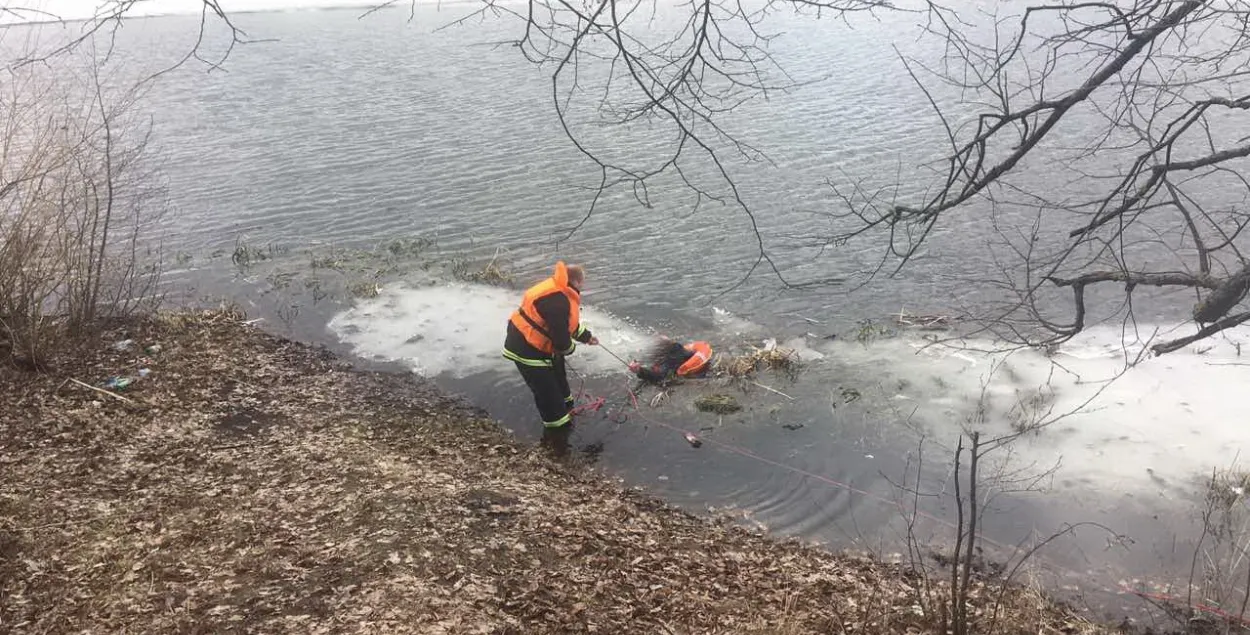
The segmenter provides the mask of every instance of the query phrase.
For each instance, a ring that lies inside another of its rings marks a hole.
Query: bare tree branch
[[[1068,287],[1101,282],[1121,282],[1131,286],[1141,285],[1156,286],[1183,286],[1215,289],[1220,285],[1220,281],[1209,276],[1198,276],[1182,273],[1135,273],[1119,271],[1097,271],[1083,274],[1075,278],[1066,279],[1049,276],[1046,279],[1061,287]]]
[[[504,15],[519,21],[521,33],[511,42],[530,63],[551,68],[552,101],[562,129],[579,153],[598,168],[598,184],[582,217],[562,235],[565,241],[590,222],[613,188],[629,188],[639,203],[648,207],[647,184],[661,175],[673,174],[695,194],[695,208],[706,201],[719,202],[743,213],[756,242],[756,257],[738,281],[720,294],[739,287],[763,264],[786,286],[797,287],[829,283],[832,278],[800,283],[786,279],[768,247],[754,204],[741,192],[729,161],[770,161],[764,153],[721,125],[722,116],[751,100],[800,86],[766,49],[774,36],[761,30],[765,17],[783,7],[839,15],[888,7],[886,0],[774,0],[750,6],[735,0],[692,0],[663,8],[664,20],[654,17],[660,8],[643,0],[592,0],[581,4],[562,0],[528,0],[523,10],[486,0],[474,15]],[[612,157],[612,141],[596,139],[586,131],[592,121],[610,126],[639,125],[669,133],[670,141],[660,156],[644,161]]]
[[[200,61],[210,70],[219,70],[237,45],[262,40],[253,40],[233,22],[219,0],[200,0],[200,22],[198,31],[190,49],[174,64],[153,74],[149,81],[192,60]],[[78,33],[45,51],[32,50],[9,63],[10,69],[37,63],[45,63],[102,39],[107,40],[108,46],[101,56],[106,60],[111,54],[117,30],[135,13],[136,8],[144,4],[144,0],[103,0],[96,8],[93,16],[79,23]],[[213,22],[226,26],[229,37],[226,49],[213,59],[204,57],[202,53],[207,32]],[[51,12],[43,11],[35,12],[25,9],[9,7],[3,10],[30,22],[31,16],[40,21],[58,23],[69,28],[72,23]],[[93,47],[93,54],[99,54]]]
[[[1250,312],[1243,312],[1220,320],[1215,323],[1201,329],[1197,333],[1168,342],[1158,344],[1152,347],[1152,351],[1157,354],[1162,354],[1178,350],[1190,344],[1241,324],[1250,319]]]
[[[904,67],[936,113],[949,148],[931,187],[914,203],[896,202],[883,195],[900,188],[829,182],[839,205],[830,215],[835,231],[817,239],[835,247],[859,239],[881,241],[883,259],[868,277],[876,276],[890,258],[898,260],[892,272],[898,274],[953,211],[976,211],[977,217],[960,220],[961,226],[988,226],[998,238],[991,245],[996,272],[977,282],[1005,294],[1002,306],[974,316],[984,329],[1023,345],[1053,345],[1072,338],[1105,312],[1133,323],[1134,291],[1146,287],[1190,288],[1197,299],[1192,316],[1200,323],[1218,322],[1244,300],[1250,281],[1242,242],[1250,214],[1241,210],[1250,196],[1250,180],[1245,175],[1250,148],[1244,130],[1250,98],[1242,81],[1250,48],[1250,7],[1239,3],[1145,0],[1128,4],[1058,0],[987,13],[984,21],[970,11],[955,12],[930,1],[925,33],[937,38],[946,53],[939,59],[903,59]],[[935,86],[951,89],[976,111],[953,117],[954,98],[936,99]],[[1118,307],[1105,293],[1089,291],[1110,282],[1124,285]],[[1064,185],[1044,181],[1043,170],[1073,177]],[[1166,342],[1153,347],[1156,354],[1177,349]],[[1055,289],[1072,289],[1067,299],[1055,296]],[[1070,319],[1055,319],[1056,311],[1070,312]],[[1031,222],[1020,210],[1036,210]]]

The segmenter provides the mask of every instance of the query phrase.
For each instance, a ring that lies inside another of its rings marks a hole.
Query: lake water
[[[824,179],[903,181],[902,194],[920,192],[932,178],[918,166],[942,150],[943,131],[898,62],[892,46],[923,57],[927,51],[909,35],[915,16],[820,22],[780,15],[770,24],[785,34],[773,51],[798,78],[826,80],[744,106],[723,120],[728,129],[767,152],[774,163],[731,164],[771,252],[792,279],[845,278],[849,283],[788,292],[764,271],[734,289],[758,252],[744,212],[706,203],[694,212],[692,195],[671,181],[655,183],[646,209],[628,192],[613,192],[579,232],[557,244],[586,211],[598,173],[566,140],[552,109],[549,77],[497,42],[515,36],[515,23],[492,18],[438,31],[470,5],[445,4],[370,16],[351,10],[242,14],[235,21],[259,42],[235,49],[224,72],[183,71],[169,75],[147,96],[176,214],[163,226],[166,252],[176,261],[166,279],[180,300],[231,297],[277,331],[374,362],[398,364],[465,395],[526,440],[538,434],[532,403],[513,367],[499,356],[503,327],[520,291],[458,281],[441,266],[465,255],[479,265],[498,253],[522,286],[542,278],[556,258],[587,264],[584,320],[614,353],[634,356],[658,334],[707,340],[720,350],[773,341],[802,355],[805,370],[793,380],[764,372],[756,385],[736,394],[744,410],[722,417],[696,411],[694,398],[727,389],[714,383],[680,385],[665,403],[633,409],[621,365],[603,351],[583,346],[571,360],[576,387],[607,405],[579,423],[572,443],[606,470],[692,509],[730,509],[775,531],[839,546],[899,552],[920,458],[919,539],[940,544],[953,536],[951,456],[962,426],[971,420],[989,435],[1009,432],[1019,403],[1040,404],[1052,414],[1080,411],[994,455],[983,468],[999,476],[983,528],[992,555],[1075,523],[1096,522],[1127,539],[1109,542],[1107,531],[1088,526],[1047,546],[1041,579],[1119,615],[1143,606],[1125,589],[1185,579],[1199,525],[1196,496],[1211,469],[1233,466],[1249,434],[1242,425],[1250,409],[1230,398],[1250,379],[1250,368],[1239,365],[1241,333],[1146,362],[1108,385],[1123,365],[1122,340],[1137,346],[1156,327],[1184,332],[1191,295],[1160,293],[1138,297],[1138,327],[1096,326],[1049,357],[1030,349],[1003,356],[991,340],[968,340],[965,348],[927,347],[923,331],[864,338],[863,319],[887,326],[899,310],[937,315],[989,307],[1003,300],[993,286],[992,232],[974,208],[947,221],[921,256],[898,276],[855,287],[882,253],[871,239],[821,251],[792,238],[827,231],[824,214],[837,204]],[[184,16],[129,23],[121,53],[156,66],[184,50],[199,22]],[[351,297],[326,291],[331,284],[359,284],[373,260],[344,265],[348,255],[420,237],[437,241],[437,247],[392,251],[376,297]],[[601,132],[616,153],[649,157],[668,140],[642,128]],[[1025,177],[1035,185],[1059,178],[1051,166],[1036,166]],[[1059,141],[1089,132],[1077,123],[1055,132]],[[247,268],[230,263],[240,246],[249,247]],[[693,448],[681,433],[699,434],[706,442]]]

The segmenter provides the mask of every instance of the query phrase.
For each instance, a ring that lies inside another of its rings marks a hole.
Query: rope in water
[[[596,345],[627,367],[629,366],[629,362],[626,361],[621,357],[612,351],[601,343]]]
[[[695,438],[750,459],[782,469],[862,496],[868,499],[884,503],[904,513],[910,513],[959,532],[959,526],[934,515],[918,510],[908,510],[902,502],[863,490],[846,483],[779,461],[761,456],[743,447],[698,435],[681,427],[645,415],[640,407],[634,390],[627,383],[625,387],[637,417],[643,421],[677,432],[689,438]],[[1121,582],[1118,586],[1121,592],[1149,600],[1177,605],[1188,606],[1193,610],[1217,616],[1231,623],[1238,623],[1244,626],[1250,626],[1250,619],[1204,603],[1197,603],[1172,595],[1139,591]],[[580,414],[599,411],[606,403],[605,397],[594,397],[585,391],[585,378],[575,370],[571,369],[581,379],[576,401],[581,401],[584,396],[590,400],[586,403],[575,407],[573,413]],[[1019,550],[978,533],[977,537],[981,542],[1006,550]],[[1055,566],[1061,571],[1077,578],[1085,577],[1063,567]],[[623,423],[627,417],[616,422]]]

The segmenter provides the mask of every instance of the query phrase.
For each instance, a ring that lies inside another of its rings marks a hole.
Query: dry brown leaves
[[[516,442],[479,414],[409,377],[352,371],[315,349],[271,338],[244,325],[239,314],[212,312],[169,316],[130,327],[137,348],[159,342],[164,350],[148,359],[110,348],[113,338],[83,347],[79,358],[57,360],[50,376],[1,369],[0,456],[0,632],[257,633],[387,632],[438,633],[932,633],[932,621],[916,609],[917,583],[900,569],[764,538],[735,526],[694,518],[583,470],[562,466]],[[1054,633],[1089,627],[1053,607],[1022,595],[1008,603],[997,633]],[[71,377],[92,384],[143,364],[153,372],[124,391],[131,404],[64,381]]]

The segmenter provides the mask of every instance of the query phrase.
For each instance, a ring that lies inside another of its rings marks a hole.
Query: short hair
[[[585,271],[583,265],[571,265],[567,267],[568,278],[571,283],[577,283],[584,282],[585,278]]]

